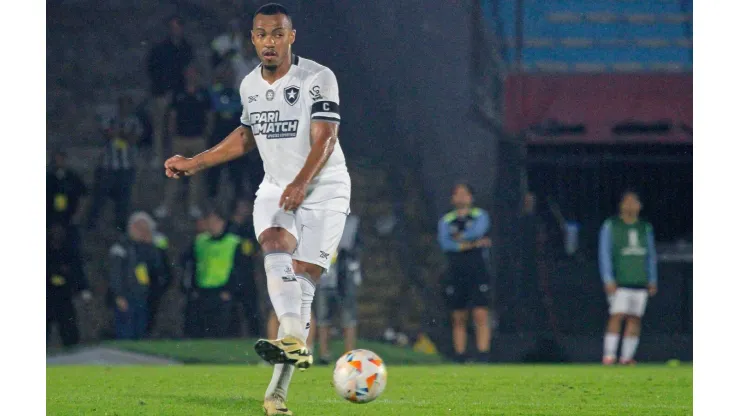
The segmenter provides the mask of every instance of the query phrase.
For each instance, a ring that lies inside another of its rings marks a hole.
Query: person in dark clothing
[[[232,216],[227,225],[227,232],[239,236],[241,240],[241,251],[244,258],[244,275],[239,279],[240,286],[235,295],[235,301],[242,306],[249,336],[258,337],[262,335],[262,315],[256,281],[256,274],[258,258],[260,251],[255,235],[252,219],[252,202],[244,197],[235,200]],[[235,314],[234,324],[240,325],[241,317]],[[231,333],[239,333],[232,329]]]
[[[186,80],[185,89],[175,94],[171,108],[168,128],[172,139],[172,146],[174,154],[196,154],[206,148],[207,140],[212,130],[213,117],[211,100],[208,90],[200,86],[199,74],[195,67],[191,66],[185,70]],[[187,181],[168,181],[165,188],[165,201],[154,213],[160,218],[168,216],[181,184],[187,184],[190,203],[189,214],[195,218],[200,216],[199,207],[205,200],[204,175],[190,176]]]
[[[110,290],[115,302],[115,314],[116,338],[121,339],[141,339],[146,335],[146,331],[150,318],[150,312],[148,308],[148,301],[152,283],[160,279],[165,270],[159,250],[154,246],[152,233],[154,221],[147,214],[139,212],[132,215],[128,225],[128,237],[113,245],[110,250]]]
[[[107,198],[111,199],[114,203],[117,229],[123,233],[126,229],[126,224],[129,213],[132,189],[135,179],[137,152],[138,143],[142,130],[140,122],[134,113],[135,109],[133,101],[130,96],[122,96],[119,100],[116,114],[104,119],[102,125],[102,133],[105,143],[102,150],[101,159],[95,173],[95,182],[93,192],[93,198],[88,219],[88,228],[94,228]]]
[[[213,128],[208,140],[208,147],[212,147],[217,144],[233,130],[233,126],[238,125],[242,111],[242,106],[239,91],[231,86],[233,75],[233,69],[226,63],[218,67],[213,85],[209,89],[211,104],[214,116],[213,123]],[[244,195],[245,158],[239,158],[226,165],[216,166],[206,172],[206,177],[209,199],[214,200],[218,195],[221,175],[224,170],[228,170],[228,175],[233,187],[234,198],[238,198]]]
[[[242,253],[242,242],[239,237],[226,231],[226,218],[216,207],[210,207],[206,212],[206,232],[199,234],[183,256],[185,273],[183,281],[183,288],[188,298],[185,321],[185,335],[192,338],[217,337],[227,337],[230,324],[234,299],[243,284],[241,281],[245,273],[246,256]]]
[[[166,114],[169,108],[173,94],[184,89],[183,70],[193,61],[193,50],[191,44],[184,38],[184,25],[181,18],[174,16],[167,21],[169,36],[151,49],[147,58],[147,70],[151,83],[152,102],[151,107],[151,118],[153,127],[154,151],[155,160],[162,160],[164,153],[164,142],[166,134]]]
[[[74,249],[79,249],[80,241],[78,226],[83,212],[88,193],[88,189],[79,175],[67,167],[66,154],[63,150],[54,150],[52,157],[52,163],[46,175],[46,202],[47,228],[54,224],[59,224],[67,230],[67,236]]]
[[[491,242],[486,235],[490,226],[488,214],[483,210],[473,206],[473,193],[470,185],[462,183],[455,185],[452,196],[452,204],[455,209],[442,217],[438,224],[438,241],[443,251],[447,254],[449,266],[448,273],[448,280],[445,285],[445,294],[452,313],[453,338],[456,360],[463,361],[466,355],[468,308],[472,307],[473,320],[476,327],[476,344],[479,361],[486,361],[490,346],[490,325],[488,312],[490,281],[490,275],[486,259]]]
[[[82,264],[82,260],[76,250],[72,249],[65,227],[59,223],[55,223],[49,229],[47,239],[47,248],[46,259],[47,263],[46,276],[46,290],[47,302],[46,307],[47,339],[51,332],[53,324],[57,323],[63,345],[68,346],[76,345],[79,341],[79,333],[73,299],[78,294],[86,301],[91,300],[91,295]]]
[[[147,301],[149,314],[149,318],[146,332],[148,337],[152,337],[156,317],[162,299],[169,288],[172,281],[172,271],[168,255],[169,245],[169,241],[165,235],[158,231],[157,232],[156,223],[153,226],[153,245],[157,248],[163,268],[161,273],[151,282],[150,292]],[[151,219],[151,217],[146,218]]]

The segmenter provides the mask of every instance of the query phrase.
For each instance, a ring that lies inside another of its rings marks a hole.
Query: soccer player
[[[622,323],[626,318],[626,323],[622,343],[620,364],[635,365],[634,355],[639,342],[641,320],[646,308],[648,297],[657,294],[657,262],[653,232],[651,224],[639,218],[641,203],[638,195],[633,191],[625,191],[622,196],[619,208],[619,215],[607,219],[601,228],[599,240],[599,266],[601,276],[610,306],[609,311],[610,316],[604,341],[603,365],[615,364]]]
[[[448,255],[449,269],[445,290],[448,305],[452,311],[452,326],[455,361],[462,362],[466,360],[467,328],[470,307],[472,307],[473,320],[476,328],[476,342],[477,352],[476,361],[484,362],[488,360],[491,339],[488,308],[489,300],[490,279],[486,262],[487,248],[491,246],[491,241],[486,235],[490,226],[489,215],[483,210],[473,206],[473,193],[470,185],[460,183],[454,187],[451,201],[455,209],[441,218],[438,224],[438,241],[443,251]]]
[[[295,367],[306,369],[312,364],[313,358],[306,345],[315,286],[324,270],[329,269],[331,258],[338,246],[349,210],[351,184],[343,153],[338,141],[338,129],[340,120],[338,87],[334,73],[328,68],[315,62],[292,54],[291,46],[296,38],[290,14],[283,6],[271,3],[259,8],[253,19],[251,39],[262,63],[241,82],[240,93],[243,109],[241,124],[219,144],[193,157],[177,155],[165,161],[166,176],[173,178],[192,175],[207,168],[233,160],[254,149],[258,149],[264,164],[265,177],[256,194],[254,213],[255,232],[263,252],[269,297],[280,323],[277,340],[258,340],[255,346],[256,353],[274,366],[274,373],[265,395],[264,408],[267,415],[292,415],[285,405],[290,380]]]

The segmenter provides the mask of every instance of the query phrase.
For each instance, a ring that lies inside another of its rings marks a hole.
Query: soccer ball
[[[368,350],[359,349],[347,352],[337,360],[333,375],[333,384],[337,393],[345,399],[355,403],[368,403],[378,398],[385,388],[387,380],[387,371],[384,363],[378,355]]]

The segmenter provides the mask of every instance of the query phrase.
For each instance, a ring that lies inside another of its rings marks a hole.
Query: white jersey
[[[310,60],[294,56],[289,72],[271,85],[261,75],[262,64],[245,77],[240,86],[240,92],[243,109],[241,123],[252,131],[264,166],[265,180],[283,189],[292,182],[303,167],[311,150],[310,137],[311,120],[317,120],[340,123],[338,86],[334,73],[328,68]],[[307,195],[301,207],[312,209],[329,209],[348,213],[351,183],[341,146],[337,143],[326,164],[309,185]]]

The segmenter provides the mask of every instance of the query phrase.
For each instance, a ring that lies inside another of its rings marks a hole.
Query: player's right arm
[[[251,123],[248,109],[243,97],[242,99],[243,110],[241,117],[241,125],[238,127],[217,145],[191,158],[186,158],[180,155],[173,156],[165,162],[165,168],[167,177],[176,179],[182,176],[189,176],[203,170],[235,159],[252,150],[256,147],[256,141],[251,129]],[[242,97],[246,95],[242,93]]]
[[[238,127],[217,145],[191,158],[187,158],[181,155],[176,155],[167,160],[164,165],[167,177],[178,179],[183,176],[189,176],[211,167],[222,164],[235,159],[250,151],[256,147],[256,142],[251,130],[249,127],[243,125]]]
[[[608,219],[602,226],[599,237],[598,260],[600,272],[605,289],[608,294],[612,294],[616,289],[616,285],[613,272],[612,253],[611,223]]]

